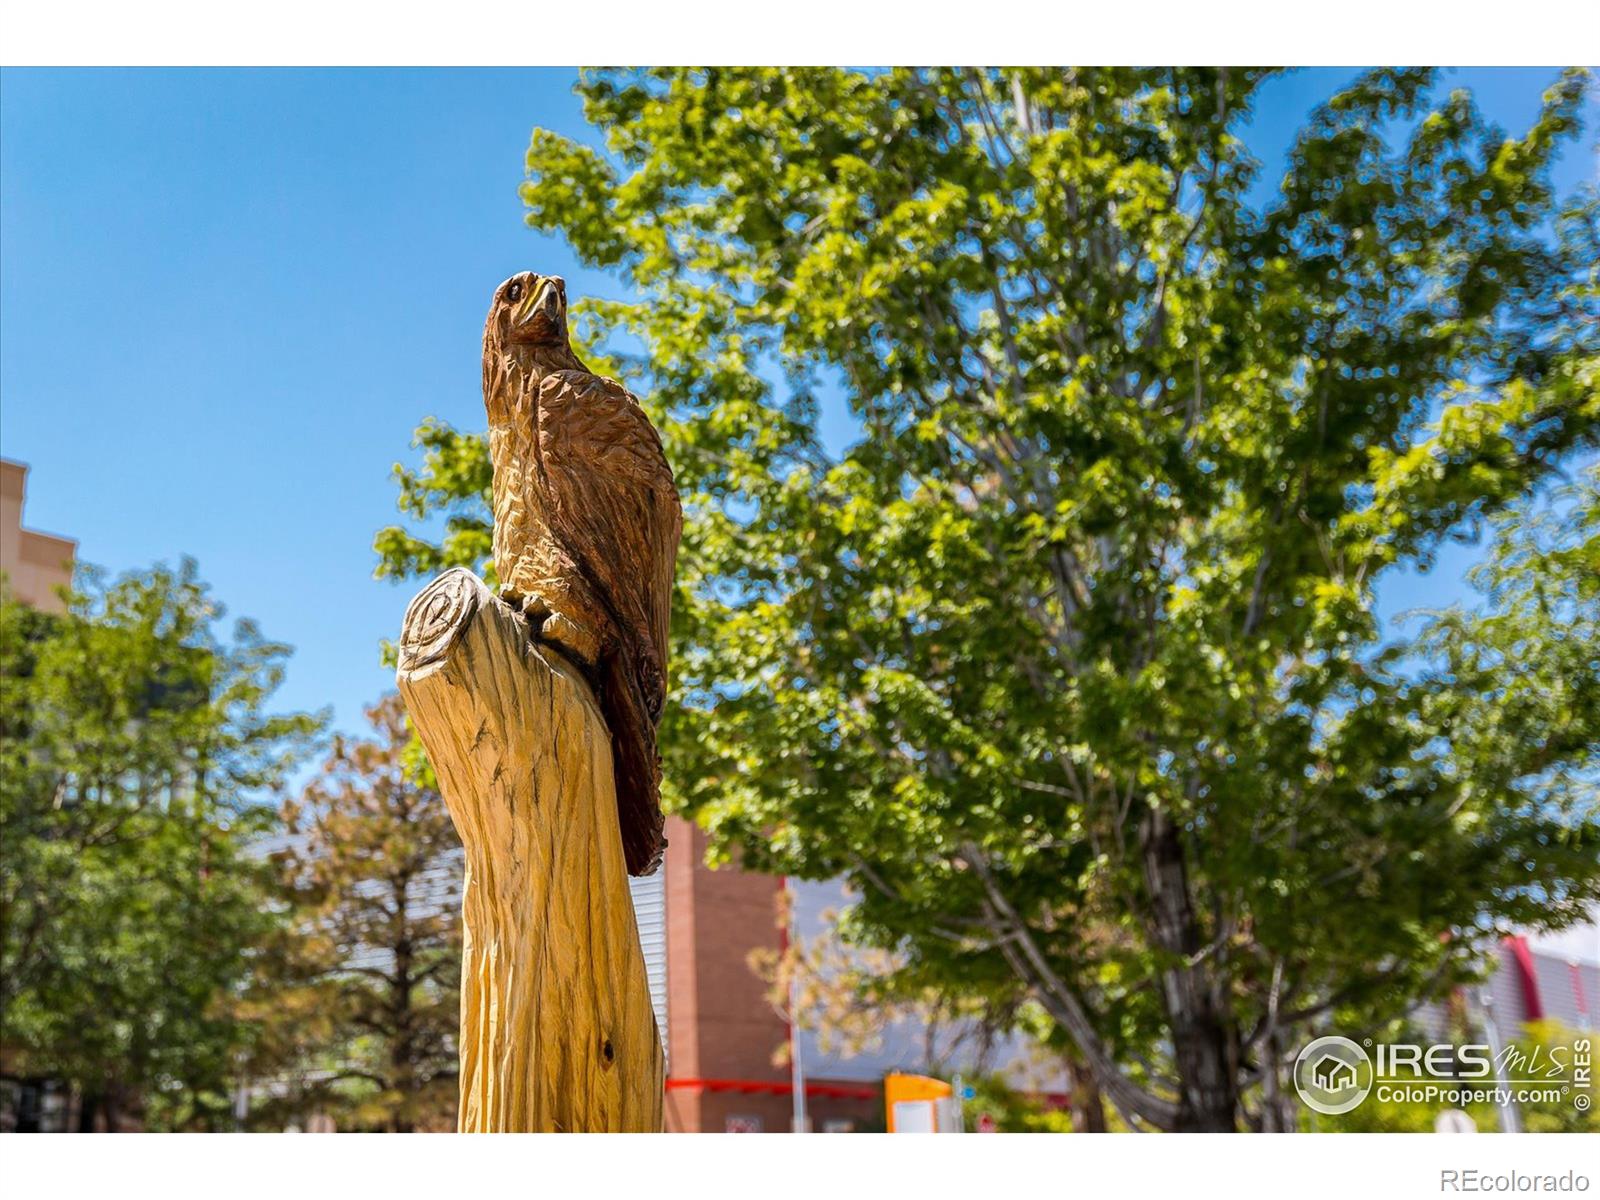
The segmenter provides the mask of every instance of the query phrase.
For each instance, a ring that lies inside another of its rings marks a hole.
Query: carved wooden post
[[[561,655],[533,643],[526,621],[464,569],[441,574],[412,601],[405,618],[399,654],[398,685],[430,758],[466,852],[459,1129],[463,1131],[659,1131],[662,1127],[664,1062],[630,897],[617,809],[611,737],[590,685]]]

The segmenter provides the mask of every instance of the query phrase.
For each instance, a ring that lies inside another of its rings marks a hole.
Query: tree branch
[[[981,852],[969,842],[961,848],[965,860],[979,878],[1001,925],[1011,934],[1001,945],[1002,952],[1015,973],[1032,987],[1047,1010],[1073,1040],[1089,1064],[1104,1091],[1122,1111],[1134,1113],[1156,1125],[1169,1128],[1177,1121],[1178,1105],[1144,1090],[1123,1073],[1099,1036],[1083,1002],[1048,963],[1028,927],[1000,889]]]

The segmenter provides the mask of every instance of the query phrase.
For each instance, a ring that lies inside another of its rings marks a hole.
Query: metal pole
[[[1518,1111],[1510,1098],[1510,1091],[1502,1055],[1502,1045],[1497,1026],[1492,1013],[1493,1002],[1487,984],[1478,989],[1477,996],[1487,1040],[1494,1063],[1496,1086],[1506,1098],[1498,1105],[1502,1132],[1516,1133],[1521,1131]]]

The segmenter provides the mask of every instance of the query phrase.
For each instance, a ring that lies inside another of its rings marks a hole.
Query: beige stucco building
[[[76,541],[26,529],[21,525],[28,467],[22,463],[0,459],[0,571],[7,579],[15,595],[24,603],[43,611],[55,613],[64,609],[57,589],[71,582]]]

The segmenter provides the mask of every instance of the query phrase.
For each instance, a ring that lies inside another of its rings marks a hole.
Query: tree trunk
[[[1106,1133],[1107,1129],[1104,1102],[1092,1070],[1085,1064],[1073,1058],[1069,1058],[1066,1065],[1070,1089],[1070,1115],[1074,1132],[1087,1133]]]
[[[1275,1032],[1262,1041],[1261,1057],[1262,1093],[1260,1127],[1262,1132],[1295,1132],[1298,1127],[1298,1109],[1291,1093],[1284,1089],[1284,1070],[1285,1056],[1280,1035]]]
[[[103,1105],[102,1110],[106,1132],[114,1133],[121,1132],[122,1125],[121,1118],[123,1089],[120,1084],[114,1083],[108,1086],[102,1098]]]
[[[466,850],[459,1127],[463,1131],[659,1131],[662,1126],[664,1063],[628,886],[616,806],[610,735],[588,683],[566,660],[531,643],[526,622],[463,569],[439,576],[410,603],[400,643],[398,683]]]
[[[393,887],[396,898],[396,923],[402,933],[393,948],[394,958],[394,973],[391,980],[392,996],[393,1031],[390,1048],[390,1077],[400,1095],[400,1101],[392,1116],[392,1131],[397,1132],[412,1132],[414,1128],[414,1112],[417,1105],[416,1083],[413,1070],[414,1060],[412,1048],[412,1000],[411,955],[409,942],[404,935],[410,916],[404,882]]]
[[[1239,1101],[1232,1021],[1219,989],[1201,955],[1202,941],[1188,882],[1179,832],[1163,811],[1152,810],[1141,824],[1141,848],[1146,882],[1151,901],[1155,939],[1164,956],[1176,961],[1161,971],[1162,994],[1173,1046],[1173,1058],[1181,1092],[1175,1132],[1236,1131]]]
[[[84,1091],[80,1093],[77,1118],[77,1132],[99,1132],[96,1126],[96,1118],[102,1109],[102,1094],[97,1091]]]

